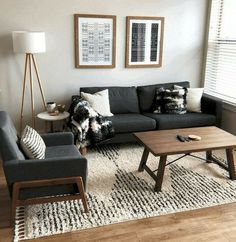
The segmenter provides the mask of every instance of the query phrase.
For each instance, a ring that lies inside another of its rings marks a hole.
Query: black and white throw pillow
[[[45,154],[46,146],[42,138],[38,133],[38,132],[29,126],[26,126],[22,133],[20,144],[26,156],[31,159],[43,159],[45,158]]]
[[[155,102],[154,109],[153,113],[154,113],[158,114],[163,113],[165,112],[164,108],[164,104],[163,99],[165,92],[165,88],[163,87],[158,88],[156,89],[156,93]]]
[[[186,105],[186,98],[187,90],[186,88],[182,88],[180,89],[174,89],[172,90],[166,89],[164,95],[163,99],[164,105],[165,113],[174,114],[184,114],[187,112]]]
[[[183,114],[187,112],[186,105],[186,99],[187,89],[182,87],[174,89],[166,89],[162,87],[156,90],[156,98],[155,102],[154,113],[160,114],[158,113],[177,114]]]

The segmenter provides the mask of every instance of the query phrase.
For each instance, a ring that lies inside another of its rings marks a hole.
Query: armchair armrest
[[[86,188],[87,168],[87,160],[82,156],[77,157],[55,158],[29,160],[12,160],[4,163],[4,170],[8,185],[11,190],[11,188],[13,183],[19,181],[41,180],[46,179],[62,178],[80,176],[82,177],[85,186]]]
[[[201,102],[201,106],[203,114],[204,113],[212,114],[216,116],[216,126],[219,127],[221,126],[222,116],[223,104],[222,100],[221,100],[217,98],[212,97],[206,94],[205,93],[202,97]]]
[[[69,132],[60,132],[56,133],[51,133],[41,134],[41,136],[43,139],[47,147],[48,146],[53,146],[66,145],[70,145],[74,144],[74,138],[73,133]]]

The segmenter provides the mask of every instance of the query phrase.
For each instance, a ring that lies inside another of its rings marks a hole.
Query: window
[[[214,96],[218,97],[228,102],[236,104],[236,0],[212,0],[211,9],[209,32],[208,38],[207,53],[205,75],[205,93]]]

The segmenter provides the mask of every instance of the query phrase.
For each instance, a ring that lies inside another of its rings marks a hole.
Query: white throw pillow
[[[188,88],[187,99],[186,97],[187,103],[187,111],[190,112],[201,112],[201,100],[204,88]]]
[[[22,138],[21,136],[20,144],[26,156],[31,159],[43,159],[45,158],[45,154],[46,146],[43,140],[36,130],[35,130],[29,126],[26,126],[22,133]]]
[[[81,94],[82,98],[89,102],[89,103],[93,109],[101,115],[106,117],[113,116],[113,115],[110,110],[109,96],[108,89],[105,89],[105,90],[92,94],[81,92]]]

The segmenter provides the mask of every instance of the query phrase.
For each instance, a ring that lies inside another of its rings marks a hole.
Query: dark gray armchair
[[[87,212],[87,205],[84,190],[84,186],[86,190],[87,168],[87,160],[79,153],[78,149],[74,144],[73,134],[69,132],[44,134],[42,136],[47,147],[46,150],[45,159],[40,160],[34,159],[36,160],[26,159],[19,146],[19,139],[15,128],[8,114],[4,111],[0,111],[0,150],[3,163],[3,167],[9,190],[12,201],[12,222],[14,219],[16,206],[23,206],[29,204],[76,199],[82,199],[85,211]],[[67,194],[67,196],[62,196],[52,197],[58,195],[64,195]]]

